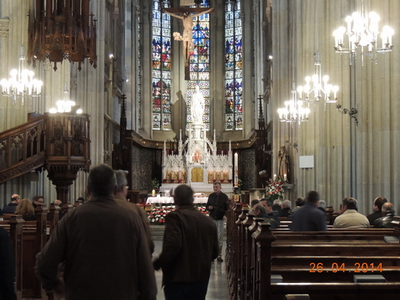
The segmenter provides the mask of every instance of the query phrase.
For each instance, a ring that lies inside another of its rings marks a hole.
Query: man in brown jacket
[[[164,235],[162,251],[158,259],[154,260],[154,266],[157,271],[162,267],[164,291],[166,300],[204,300],[206,296],[212,261],[218,256],[218,242],[216,226],[212,220],[201,213],[193,206],[193,191],[188,185],[180,185],[175,190],[174,201],[177,206],[176,210],[169,213],[166,217],[166,225]]]
[[[57,226],[50,239],[39,254],[37,255],[36,272],[45,288],[52,289],[59,295],[65,294],[65,300],[83,300],[93,299],[100,300],[132,300],[143,299],[156,300],[157,288],[143,223],[139,216],[129,209],[120,206],[115,202],[113,195],[116,189],[116,180],[114,172],[111,168],[105,165],[99,165],[90,171],[88,179],[88,191],[91,196],[91,200],[69,212],[58,222]],[[64,262],[64,276],[62,282],[58,277],[58,264]]]

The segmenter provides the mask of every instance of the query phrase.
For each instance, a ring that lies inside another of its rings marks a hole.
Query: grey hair
[[[320,208],[326,209],[326,201],[324,200],[319,200],[318,203],[318,207],[322,207]]]
[[[127,183],[127,178],[125,172],[126,171],[120,170],[115,170],[114,172],[116,176],[117,186],[117,188],[118,192],[122,191],[125,186],[126,186],[128,182]]]
[[[291,208],[291,204],[290,200],[284,200],[282,203],[283,206],[289,208],[290,209]]]

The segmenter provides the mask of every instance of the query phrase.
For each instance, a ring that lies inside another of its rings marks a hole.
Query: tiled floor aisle
[[[228,300],[227,278],[226,273],[226,269],[225,262],[219,263],[215,261],[212,265],[210,278],[206,300]],[[165,300],[163,290],[161,289],[162,283],[162,271],[156,272],[156,276],[158,291],[157,300]],[[161,252],[162,244],[162,236],[153,230],[152,229],[153,237],[155,241],[155,249],[154,254],[157,255]],[[225,246],[224,244],[223,255],[225,250]]]

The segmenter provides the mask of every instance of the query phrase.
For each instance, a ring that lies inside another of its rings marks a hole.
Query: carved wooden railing
[[[45,162],[45,142],[46,138],[45,134],[45,130],[47,115],[43,115],[28,122],[0,133],[0,184],[42,167]]]
[[[63,113],[65,114],[47,114],[34,118],[26,123],[0,133],[0,184],[20,176],[37,169],[44,168],[48,171],[48,176],[56,186],[57,192],[57,198],[66,203],[67,201],[68,188],[76,178],[76,174],[80,170],[88,171],[90,164],[90,154],[89,149],[90,145],[89,132],[89,116],[85,114],[80,115]]]

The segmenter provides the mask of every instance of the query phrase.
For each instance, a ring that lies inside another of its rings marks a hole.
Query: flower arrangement
[[[283,184],[284,182],[280,179],[274,180],[270,179],[266,187],[265,194],[266,198],[269,199],[273,200],[283,197],[284,190],[283,188]]]
[[[165,218],[168,213],[174,210],[175,210],[175,205],[161,205],[149,211],[147,211],[148,215],[148,219],[150,223],[150,225],[164,225],[165,223]],[[209,214],[204,204],[198,204],[194,206],[199,210],[199,211],[207,216],[209,215]]]

